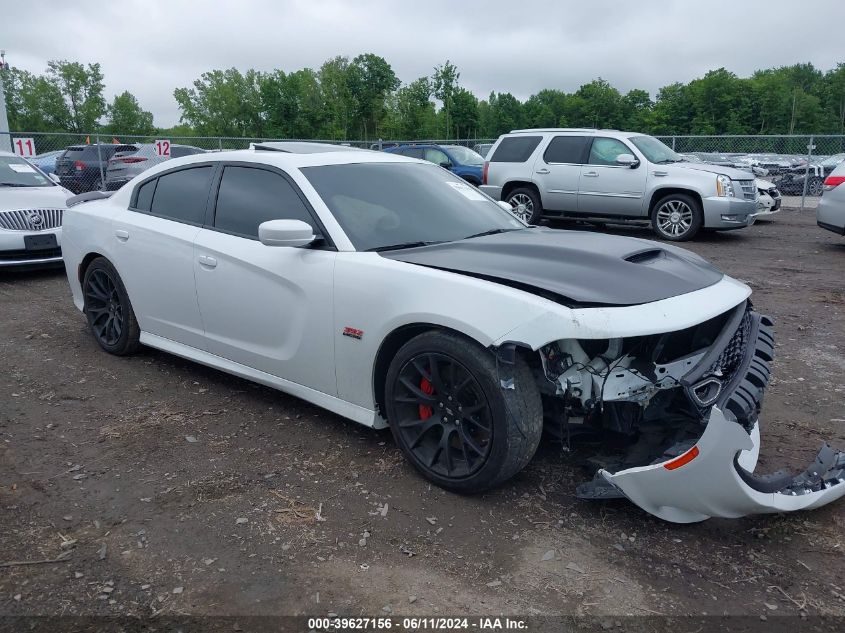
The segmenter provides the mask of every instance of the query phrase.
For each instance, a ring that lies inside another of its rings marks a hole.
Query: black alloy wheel
[[[403,442],[419,463],[442,478],[461,479],[476,473],[484,464],[490,452],[493,438],[493,421],[490,406],[480,384],[467,368],[454,358],[441,353],[423,353],[406,362],[400,371],[393,399],[398,418],[396,425]]]

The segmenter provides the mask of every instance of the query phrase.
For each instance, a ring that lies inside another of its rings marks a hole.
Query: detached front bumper
[[[654,463],[613,472],[601,469],[588,489],[592,498],[624,496],[646,511],[667,521],[685,523],[701,521],[710,517],[734,518],[750,514],[776,513],[817,508],[845,496],[845,454],[824,445],[813,463],[803,473],[792,475],[781,472],[762,476],[753,474],[759,453],[760,439],[758,416],[762,403],[763,391],[767,385],[774,346],[771,322],[743,305],[735,311],[724,331],[699,364],[681,380],[688,394],[707,418],[705,430],[693,447],[679,454],[666,454]],[[595,494],[597,482],[607,486],[599,496]],[[703,398],[708,403],[709,409],[699,404]]]
[[[785,512],[817,508],[845,496],[845,453],[835,452],[827,446],[823,447],[814,463],[798,476],[778,475],[756,476],[752,474],[757,461],[760,443],[759,425],[755,424],[750,433],[734,421],[728,419],[722,411],[714,407],[703,435],[693,448],[676,458],[661,463],[625,470],[612,474],[602,470],[600,475],[636,505],[659,518],[676,523],[698,522],[711,517],[735,518],[746,515]]]

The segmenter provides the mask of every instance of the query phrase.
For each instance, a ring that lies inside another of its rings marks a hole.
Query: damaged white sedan
[[[819,507],[845,494],[845,455],[825,447],[806,472],[796,475],[754,475],[759,445],[759,414],[774,349],[771,321],[752,310],[748,287],[722,274],[700,257],[677,247],[631,238],[527,227],[482,193],[438,166],[396,155],[349,150],[294,153],[267,144],[249,150],[175,159],[149,170],[112,195],[92,194],[73,200],[64,220],[63,252],[74,302],[85,314],[96,341],[109,353],[128,354],[145,344],[281,390],[373,428],[389,426],[406,457],[424,476],[444,488],[467,493],[483,491],[512,477],[532,459],[544,431],[569,445],[594,446],[593,479],[579,487],[578,496],[591,499],[625,497],[655,516],[678,522]]]

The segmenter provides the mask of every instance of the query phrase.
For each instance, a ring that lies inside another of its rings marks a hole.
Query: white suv
[[[544,216],[624,222],[650,221],[657,236],[674,241],[690,240],[701,229],[729,230],[749,226],[754,222],[758,194],[753,174],[736,169],[689,162],[654,137],[631,132],[588,129],[530,129],[513,131],[500,137],[491,150],[484,168],[482,190],[495,199],[509,202],[517,216],[533,224]]]

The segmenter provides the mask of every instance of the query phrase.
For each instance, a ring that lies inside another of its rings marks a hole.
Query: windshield
[[[481,166],[484,162],[484,158],[476,152],[468,148],[461,146],[447,145],[445,146],[459,164],[466,165],[474,165]]]
[[[656,138],[649,136],[637,136],[629,139],[646,158],[650,163],[658,163],[679,162],[684,160],[682,157]]]
[[[0,187],[36,187],[51,186],[55,184],[40,171],[23,158],[15,156],[0,156]]]
[[[481,233],[523,229],[525,225],[471,185],[436,166],[419,163],[360,163],[300,168],[302,172],[326,204],[357,250],[371,250],[459,240]]]

